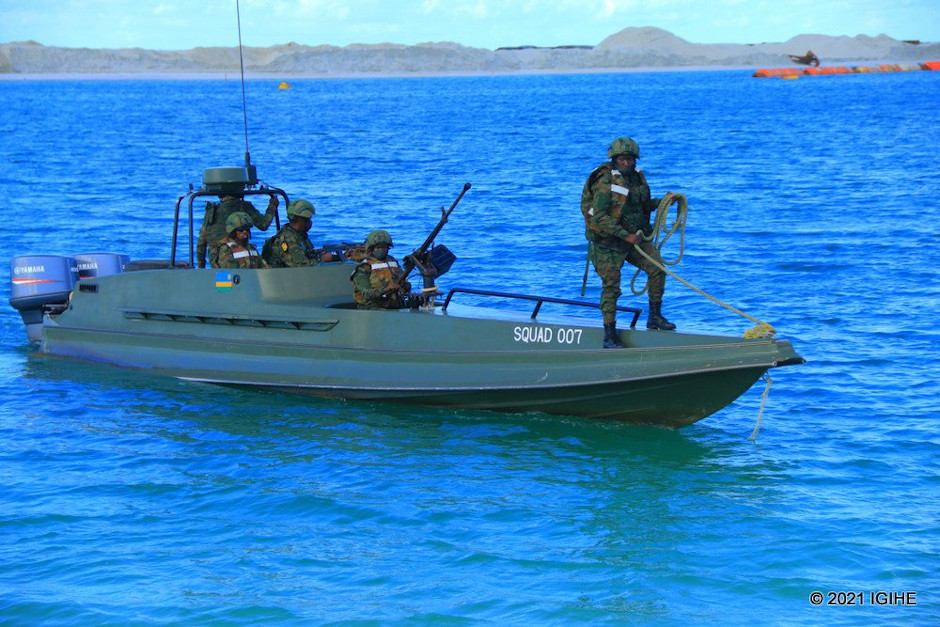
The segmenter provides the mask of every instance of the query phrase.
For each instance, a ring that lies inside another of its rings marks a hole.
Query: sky
[[[427,42],[454,42],[470,47],[592,45],[627,27],[657,26],[693,43],[746,43],[783,42],[799,34],[889,36],[901,40],[940,41],[940,0],[238,0],[243,45],[262,47],[293,42],[310,46],[388,43],[412,45]],[[0,43],[31,40],[49,46],[80,48],[140,48],[160,50],[183,50],[197,47],[238,45],[236,0],[0,0]]]

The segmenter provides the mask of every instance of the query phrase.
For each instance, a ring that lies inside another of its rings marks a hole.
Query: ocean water
[[[29,346],[10,297],[5,265],[0,315],[0,624],[745,624],[936,625],[940,619],[940,434],[937,342],[940,338],[940,201],[940,72],[918,72],[774,80],[728,71],[601,75],[333,80],[247,82],[247,143],[261,178],[315,204],[314,242],[360,239],[373,227],[391,230],[400,256],[419,244],[467,180],[474,184],[439,237],[460,259],[440,284],[573,297],[580,293],[585,251],[578,201],[583,180],[617,135],[636,137],[654,195],[681,191],[691,203],[684,258],[675,271],[712,295],[774,325],[809,361],[775,371],[758,438],[751,442],[764,386],[761,382],[730,407],[681,432],[538,414],[513,415],[313,399],[214,387],[39,356]],[[240,164],[246,148],[239,81],[0,81],[0,188],[7,255],[110,251],[142,258],[168,258],[173,204],[208,167]],[[753,325],[669,279],[664,312],[683,330],[739,335]],[[597,298],[600,282],[591,274],[587,296]],[[621,304],[645,306],[643,299],[624,295]]]

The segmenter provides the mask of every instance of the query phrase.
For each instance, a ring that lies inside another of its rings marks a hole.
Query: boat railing
[[[535,320],[544,302],[598,309],[600,304],[569,299],[501,292],[457,287],[449,290],[442,306],[442,311],[446,310],[453,296],[458,293],[531,301],[536,303],[530,317]],[[631,307],[617,306],[617,311],[628,313],[632,314],[631,328],[635,327],[643,309]]]

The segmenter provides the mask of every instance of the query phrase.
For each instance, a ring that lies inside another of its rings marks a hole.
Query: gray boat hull
[[[630,329],[620,332],[625,349],[601,350],[602,329],[582,319],[529,314],[451,304],[447,309],[379,311],[359,310],[351,303],[350,264],[324,264],[311,268],[230,271],[175,269],[128,272],[81,282],[64,312],[45,318],[40,349],[48,354],[103,363],[194,381],[254,387],[325,397],[365,399],[512,412],[531,411],[619,420],[678,428],[702,419],[733,402],[770,368],[804,362],[788,342]]]

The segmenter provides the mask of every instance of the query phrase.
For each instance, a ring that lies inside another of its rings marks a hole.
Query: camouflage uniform
[[[651,234],[650,214],[658,205],[661,199],[653,199],[645,177],[639,169],[625,175],[614,169],[609,162],[595,168],[585,185],[582,194],[582,209],[586,218],[585,238],[592,242],[592,262],[602,281],[600,306],[606,324],[614,321],[617,301],[622,292],[620,288],[622,267],[625,260],[647,273],[650,302],[662,302],[665,286],[665,273],[650,262],[624,240],[628,235],[641,230],[647,236]],[[641,249],[662,264],[662,260],[655,247],[650,242],[644,240],[639,245]]]
[[[367,255],[356,268],[350,278],[354,285],[354,298],[359,307],[365,309],[395,309],[405,307],[407,299],[403,297],[411,290],[411,285],[403,276],[403,271],[394,257],[387,255],[381,259],[374,256],[374,248],[383,245],[391,248],[393,244],[390,234],[383,230],[375,230],[369,234],[363,246]],[[397,292],[386,292],[386,288],[393,283],[397,283],[401,289]]]
[[[230,236],[226,236],[221,241],[218,248],[217,259],[217,264],[212,266],[219,268],[260,268],[266,266],[260,256],[256,247],[249,242],[244,246],[241,245]]]
[[[271,196],[264,216],[249,202],[234,196],[223,196],[220,203],[207,202],[204,220],[200,230],[197,245],[197,262],[199,267],[206,267],[206,254],[208,249],[209,259],[209,265],[215,267],[221,241],[226,236],[225,227],[227,218],[236,211],[243,211],[251,217],[254,226],[263,231],[267,229],[274,219],[279,202],[276,196]]]
[[[369,257],[367,247],[363,244],[360,245],[352,246],[347,249],[344,254],[345,258],[357,262],[363,261]]]
[[[264,247],[264,260],[273,268],[313,266],[319,264],[319,257],[315,250],[313,245],[307,234],[299,232],[293,228],[290,224],[286,224]]]
[[[383,260],[370,256],[358,265],[351,278],[354,285],[354,299],[361,309],[393,309],[402,308],[405,304],[402,294],[406,294],[411,291],[411,286],[407,279],[401,281],[402,271],[396,259],[389,255]],[[385,293],[385,288],[392,283],[399,283],[402,292]]]

